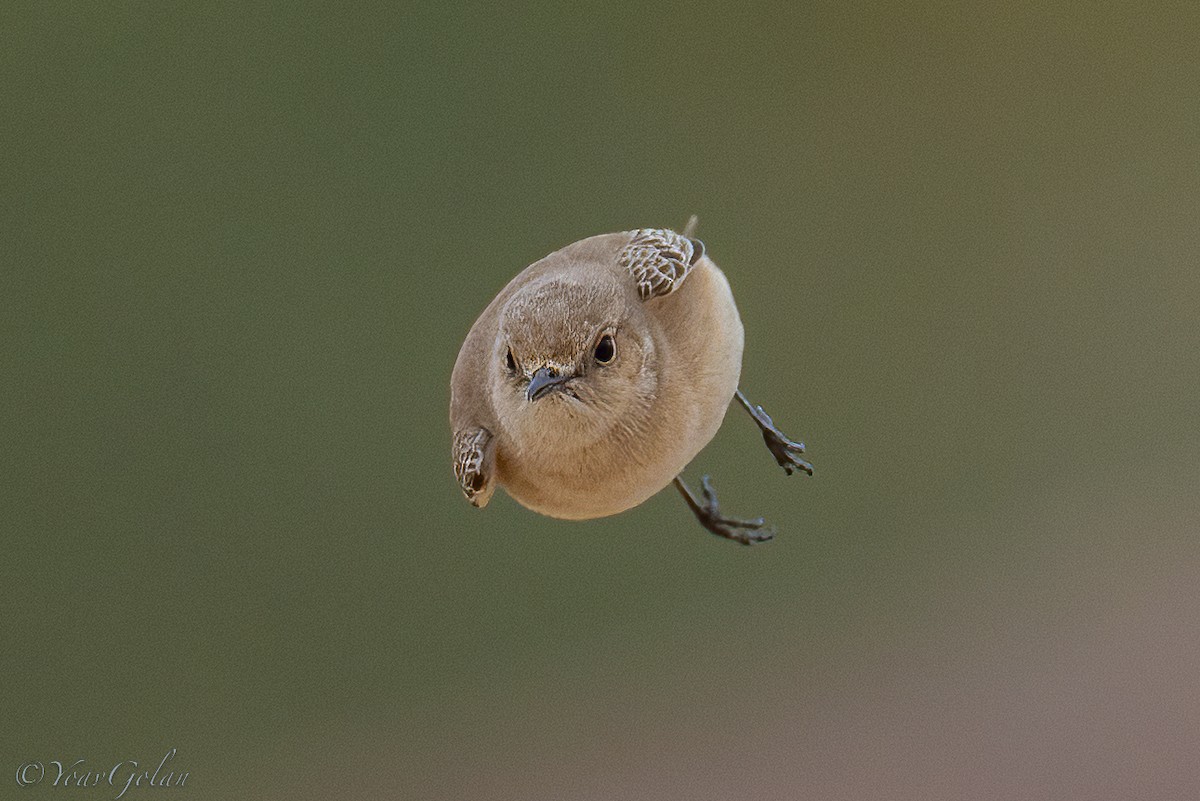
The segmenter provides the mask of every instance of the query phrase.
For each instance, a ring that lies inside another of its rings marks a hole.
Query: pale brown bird
[[[511,280],[474,323],[459,353],[452,376],[450,415],[455,473],[465,497],[476,507],[485,507],[498,483],[523,506],[551,517],[579,520],[615,514],[637,506],[673,481],[700,522],[712,533],[746,544],[772,539],[773,531],[762,519],[742,520],[722,516],[708,476],[702,478],[702,500],[680,478],[681,471],[714,436],[735,396],[755,420],[771,453],[789,475],[797,468],[811,475],[813,467],[801,458],[805,446],[786,437],[761,407],[752,405],[738,387],[744,339],[742,324],[726,278],[692,234],[694,217],[682,235],[666,229],[645,229],[595,236],[576,242],[532,264]]]

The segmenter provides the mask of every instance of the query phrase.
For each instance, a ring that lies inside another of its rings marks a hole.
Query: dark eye
[[[516,372],[516,365],[514,357],[510,347],[506,354],[505,360],[506,366],[509,371]]]
[[[613,337],[606,333],[599,341],[596,346],[594,352],[594,356],[597,362],[601,364],[608,364],[612,362],[615,357],[615,343]]]

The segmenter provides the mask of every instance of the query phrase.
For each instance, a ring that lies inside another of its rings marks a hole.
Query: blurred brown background
[[[1200,445],[1200,14],[1194,4],[745,4],[693,3],[658,6],[8,4],[0,14],[0,537],[1,796],[33,801],[69,791],[12,784],[22,762],[85,759],[94,770],[179,749],[173,766],[192,772],[185,789],[131,789],[125,798],[699,799],[1190,798],[1200,793],[1200,562],[1197,450]],[[778,540],[750,550],[705,535],[671,491],[619,517],[574,525],[535,516],[500,496],[482,513],[461,500],[448,467],[448,374],[465,331],[492,295],[525,264],[581,236],[642,226],[681,226],[690,214],[735,289],[748,334],[742,387],[810,448],[815,478],[784,477],[738,409],[688,473],[711,472],[728,510],[775,521]]]

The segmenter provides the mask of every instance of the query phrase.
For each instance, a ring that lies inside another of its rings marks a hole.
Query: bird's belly
[[[519,469],[498,457],[498,478],[509,494],[523,506],[541,514],[561,519],[582,520],[614,515],[639,505],[668,485],[692,456],[680,453],[665,454],[649,463],[633,463],[623,454],[606,453],[607,448],[599,448],[575,455],[572,459],[551,459],[540,463],[522,463]]]
[[[730,374],[714,392],[692,400],[675,414],[651,413],[655,423],[639,433],[599,441],[585,447],[571,449],[563,442],[541,440],[533,451],[502,447],[497,450],[497,478],[510,496],[529,509],[555,518],[579,520],[613,515],[635,507],[666,487],[714,437],[724,418],[737,383],[737,369],[732,367]]]

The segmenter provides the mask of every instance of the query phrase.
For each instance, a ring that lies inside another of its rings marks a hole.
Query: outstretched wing
[[[493,470],[494,462],[494,439],[492,433],[483,428],[472,428],[456,432],[453,443],[452,452],[455,474],[464,495],[474,506],[482,508],[487,504],[494,490]]]
[[[640,298],[644,301],[654,297],[667,295],[676,290],[686,278],[692,267],[704,254],[703,244],[698,240],[694,240],[667,229],[639,229],[631,232],[631,240],[618,254],[619,264],[630,272],[636,283]]]

